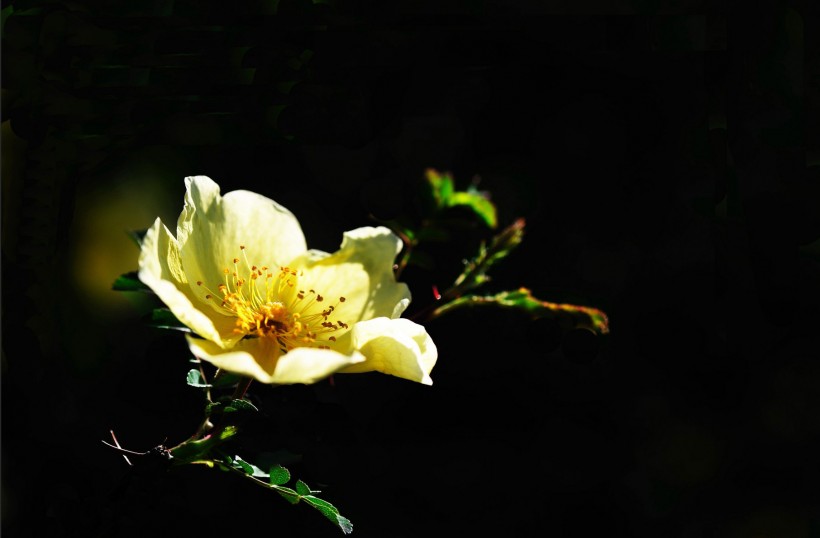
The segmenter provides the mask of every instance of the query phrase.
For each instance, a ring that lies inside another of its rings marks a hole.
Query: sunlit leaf
[[[463,206],[472,210],[488,227],[493,228],[497,227],[497,210],[487,194],[480,192],[472,185],[465,191],[456,191],[453,178],[448,172],[443,173],[429,167],[425,172],[425,176],[430,189],[430,194],[437,210],[459,206]]]
[[[232,412],[240,410],[245,411],[259,411],[250,401],[243,399],[231,399],[227,405],[224,411],[227,412]]]
[[[350,520],[340,514],[338,509],[335,506],[328,502],[312,495],[303,495],[302,499],[320,512],[332,522],[339,526],[344,534],[352,534],[353,526]]]
[[[187,384],[194,387],[201,388],[209,388],[212,386],[206,382],[202,377],[201,372],[197,369],[192,369],[188,371],[187,378]]]
[[[269,471],[269,480],[272,485],[276,485],[280,486],[288,482],[291,476],[289,471],[284,467],[278,464],[271,467]]]
[[[237,455],[234,458],[232,463],[234,467],[242,470],[245,474],[252,475],[254,474],[254,467],[250,464]]]
[[[296,485],[295,483],[296,491],[301,495],[308,495],[312,493],[312,490],[308,487],[306,483],[301,480],[297,480]]]
[[[425,171],[426,178],[431,189],[431,194],[438,209],[449,207],[450,200],[454,191],[453,178],[447,173],[441,173],[434,169],[430,168]]]

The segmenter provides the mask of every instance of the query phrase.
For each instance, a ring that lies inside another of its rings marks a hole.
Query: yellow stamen
[[[232,258],[233,270],[224,268],[225,281],[217,286],[218,294],[212,291],[200,281],[195,282],[207,292],[201,296],[225,314],[236,317],[234,332],[249,337],[273,338],[283,352],[302,346],[330,349],[337,342],[337,336],[327,334],[349,329],[349,325],[335,317],[340,304],[345,302],[345,297],[339,297],[338,302],[323,309],[318,306],[326,298],[309,287],[307,292],[296,285],[305,273],[288,267],[280,266],[278,275],[268,271],[268,266],[259,266],[249,263],[246,247],[240,244],[241,255],[246,269],[240,269],[240,258]]]

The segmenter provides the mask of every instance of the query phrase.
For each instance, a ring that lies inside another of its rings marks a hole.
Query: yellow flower
[[[399,317],[411,302],[407,284],[396,282],[392,267],[402,243],[387,227],[364,227],[344,233],[340,249],[333,254],[308,249],[299,222],[289,210],[261,195],[240,189],[221,196],[219,186],[206,176],[186,177],[185,205],[178,219],[176,238],[158,218],[143,238],[139,263],[139,277],[196,336],[186,336],[192,354],[224,370],[252,377],[260,382],[278,384],[313,383],[336,372],[349,373],[377,371],[430,385],[432,381],[429,375],[437,359],[437,349],[424,327]]]

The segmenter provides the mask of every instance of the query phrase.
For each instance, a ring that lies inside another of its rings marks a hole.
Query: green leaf
[[[487,196],[471,186],[466,192],[458,192],[454,193],[450,200],[450,207],[461,206],[466,206],[473,210],[484,222],[489,228],[497,228],[497,214],[495,205],[490,200]]]
[[[212,386],[206,382],[202,377],[201,372],[197,369],[190,369],[187,374],[187,384],[194,387],[201,388],[209,388]]]
[[[340,514],[338,509],[335,506],[328,502],[312,495],[303,495],[302,499],[320,512],[331,521],[340,527],[344,534],[348,534],[352,533],[353,527],[352,522],[348,519]]]
[[[430,194],[437,210],[460,206],[464,206],[472,210],[488,227],[493,228],[497,227],[497,211],[488,194],[481,192],[472,185],[465,191],[456,191],[453,179],[449,173],[443,173],[431,168],[425,171],[426,178],[430,189]]]
[[[132,271],[121,275],[116,279],[112,285],[112,289],[115,291],[140,291],[153,293],[151,289],[138,279],[138,272]]]
[[[285,499],[292,504],[297,504],[302,497],[295,491],[293,489],[282,486],[273,486],[276,491]]]
[[[227,413],[241,410],[242,411],[259,411],[252,403],[247,400],[243,399],[231,399],[223,411]]]
[[[171,311],[166,308],[154,308],[148,321],[148,325],[156,328],[165,329],[176,330],[184,332],[191,333],[191,329],[181,323]]]
[[[312,493],[312,490],[308,487],[306,483],[301,480],[297,480],[296,485],[295,483],[296,491],[301,495],[308,495]]]
[[[284,467],[278,464],[271,467],[269,471],[269,480],[272,485],[280,486],[286,483],[290,480],[291,476],[289,471]]]
[[[447,173],[441,173],[434,169],[430,168],[425,171],[426,177],[429,185],[431,189],[431,193],[436,204],[436,207],[440,209],[449,207],[451,197],[454,191],[453,178]]]
[[[254,466],[253,466],[241,458],[240,456],[236,455],[233,459],[232,465],[236,468],[242,470],[245,474],[252,475],[254,474]]]

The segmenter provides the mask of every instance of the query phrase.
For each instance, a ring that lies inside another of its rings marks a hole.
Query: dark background
[[[154,305],[148,296],[111,292],[112,279],[137,265],[137,250],[123,232],[148,227],[157,215],[172,224],[181,208],[185,175],[209,174],[226,192],[244,187],[274,198],[298,215],[311,247],[333,251],[347,228],[376,224],[372,215],[413,214],[413,195],[427,167],[451,171],[462,190],[477,176],[498,207],[501,226],[526,217],[525,243],[494,272],[487,293],[527,286],[541,299],[597,306],[610,315],[612,333],[589,344],[579,332],[495,310],[459,311],[426,326],[440,350],[432,388],[381,375],[334,376],[335,386],[252,387],[248,395],[260,408],[235,450],[249,458],[279,448],[302,456],[288,467],[351,518],[361,538],[491,534],[506,536],[820,537],[820,358],[820,185],[817,116],[816,18],[803,2],[736,10],[722,3],[633,1],[610,5],[572,2],[388,2],[375,6],[353,2],[257,1],[238,4],[160,0],[151,2],[4,2],[2,54],[2,530],[4,536],[122,537],[280,533],[290,536],[340,536],[319,514],[228,474],[196,467],[167,470],[146,463],[129,469],[121,457],[100,443],[112,428],[132,451],[179,442],[193,432],[201,409],[201,393],[184,384],[188,353],[180,333],[147,328],[140,319]],[[488,230],[469,228],[451,245],[428,247],[436,266],[405,272],[415,298],[408,315],[431,301],[430,285],[446,285]]]

